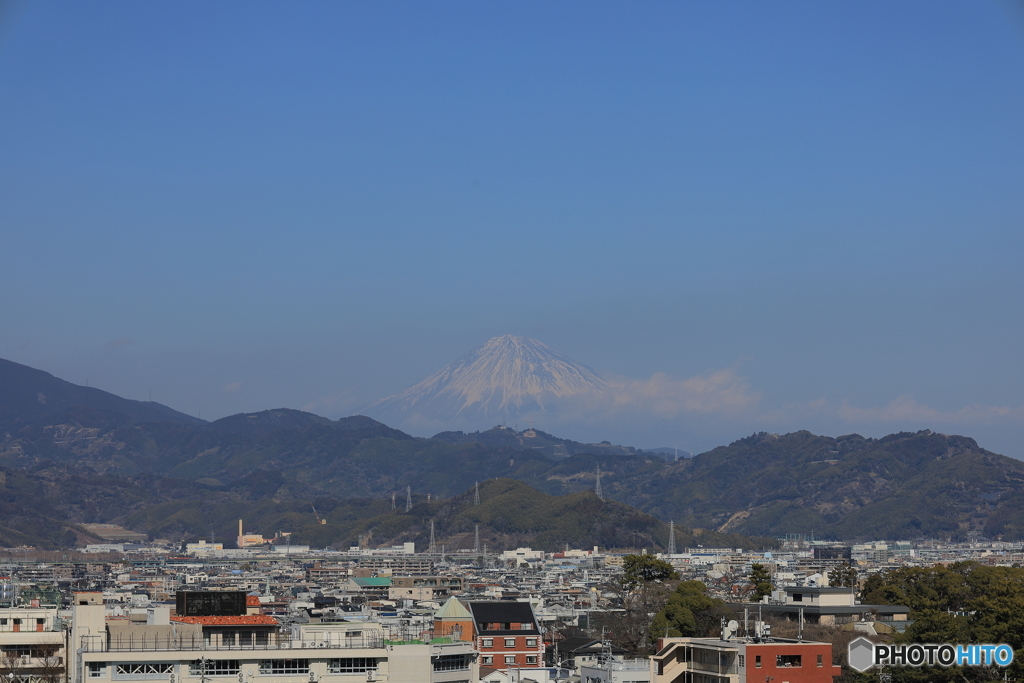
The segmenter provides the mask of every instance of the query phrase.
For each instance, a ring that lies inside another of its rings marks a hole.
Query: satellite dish
[[[731,619],[726,626],[723,632],[723,640],[730,640],[733,635],[737,632],[739,626],[737,621]]]

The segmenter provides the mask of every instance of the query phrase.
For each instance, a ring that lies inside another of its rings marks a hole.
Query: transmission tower
[[[599,499],[603,500],[603,496],[601,484],[601,470],[599,464],[597,467],[595,493]]]
[[[480,506],[479,484],[477,481],[475,485],[474,506]]]
[[[411,486],[407,486],[407,497],[405,509],[406,513],[410,511],[412,507]]]
[[[674,528],[674,520],[670,522],[670,531],[668,547],[668,555],[676,555],[676,546]]]
[[[434,520],[431,520],[430,525],[430,538],[428,552],[429,554],[433,554],[436,552],[435,541],[435,529]]]
[[[391,509],[394,510],[396,509],[396,496],[395,492],[393,492],[391,498]]]
[[[473,551],[475,557],[480,554],[480,543],[479,524],[475,524],[475,538]]]

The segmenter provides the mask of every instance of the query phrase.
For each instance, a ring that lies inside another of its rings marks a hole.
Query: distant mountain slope
[[[606,382],[588,368],[552,350],[537,340],[509,335],[491,339],[478,349],[460,358],[406,390],[375,402],[362,412],[387,422],[396,423],[415,417],[431,421],[446,421],[461,420],[498,422],[545,408],[560,399],[604,390]]]
[[[411,486],[415,495],[454,496],[489,478],[516,479],[549,496],[593,491],[600,466],[604,496],[688,527],[758,536],[803,533],[839,539],[932,537],[962,539],[978,536],[1024,539],[1024,463],[983,450],[971,438],[927,432],[894,434],[877,440],[853,435],[834,438],[803,432],[783,435],[757,434],[691,458],[668,463],[664,457],[609,444],[581,444],[535,430],[495,429],[474,433],[449,432],[432,439],[415,438],[364,415],[333,421],[301,411],[281,409],[232,416],[208,424],[168,421],[142,421],[119,410],[75,406],[58,410],[47,402],[24,400],[24,386],[67,388],[60,380],[11,363],[5,367],[17,388],[0,387],[7,397],[6,420],[0,433],[0,468],[33,472],[56,480],[63,476],[154,477],[163,481],[189,481],[248,505],[323,497],[334,499],[377,498],[388,500]],[[66,523],[119,521],[110,517],[125,514],[123,507],[98,493],[81,508],[93,511],[69,516]],[[107,403],[128,411],[170,410],[98,393]],[[176,501],[192,499],[168,483],[160,499],[173,510]]]
[[[461,431],[447,431],[436,434],[431,438],[449,443],[478,443],[495,448],[507,448],[517,450],[531,450],[553,459],[557,459],[580,453],[589,453],[611,455],[635,455],[639,451],[634,447],[613,445],[607,442],[597,443],[582,443],[557,437],[537,429],[530,428],[520,431],[513,428],[499,425],[488,430],[465,433]]]
[[[140,421],[162,421],[189,424],[204,424],[203,420],[181,413],[159,403],[129,400],[96,388],[79,386],[58,378],[46,372],[0,358],[0,425],[19,419],[25,421],[77,407],[97,409],[118,412]]]
[[[1024,463],[980,448],[973,439],[928,432],[893,434],[876,440],[854,435],[831,438],[804,431],[785,435],[757,434],[678,463],[668,464],[663,472],[640,472],[617,480],[609,476],[604,490],[662,518],[673,518],[688,525],[751,534],[804,533],[836,538],[969,538],[973,536],[1024,538]]]

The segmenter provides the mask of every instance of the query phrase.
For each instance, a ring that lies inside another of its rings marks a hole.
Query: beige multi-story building
[[[0,676],[6,681],[55,683],[63,679],[65,652],[65,633],[56,608],[34,607],[2,607],[0,611]]]
[[[172,617],[166,608],[151,609],[146,623],[119,624],[105,618],[103,603],[88,594],[78,593],[75,600],[72,639],[76,653],[70,674],[71,683],[109,683],[127,681],[162,681],[166,683],[351,683],[358,681],[379,681],[385,683],[467,683],[478,679],[477,654],[471,642],[454,642],[449,638],[433,638],[430,632],[394,639],[377,623],[341,622],[297,624],[282,631],[273,618],[266,615],[207,616]]]

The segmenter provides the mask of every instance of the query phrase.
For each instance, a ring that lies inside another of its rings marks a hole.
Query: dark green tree
[[[749,576],[749,580],[753,587],[752,600],[759,601],[765,596],[770,594],[774,587],[771,581],[771,577],[766,567],[762,564],[754,563],[751,568],[751,572]]]
[[[1006,670],[984,667],[931,667],[894,669],[894,683],[954,682],[969,683],[992,680],[1004,677],[1020,680],[1024,673],[1024,568],[982,566],[972,562],[959,562],[946,567],[938,566],[929,568],[911,567],[888,571],[871,577],[865,584],[862,599],[864,603],[901,604],[909,607],[911,624],[905,632],[896,636],[896,643],[1006,643],[1015,650],[1014,663]]]
[[[654,581],[675,580],[679,578],[678,572],[674,569],[670,563],[647,554],[632,554],[626,556],[623,561],[624,574],[623,579],[623,585],[630,588],[646,583]]]
[[[708,596],[706,587],[701,581],[684,581],[679,584],[676,589],[669,597],[665,605],[655,616],[649,629],[648,637],[652,643],[659,637],[704,636],[713,635],[721,623],[721,617],[727,615],[728,611],[723,601]]]
[[[829,585],[833,587],[852,587],[856,585],[857,579],[857,570],[853,566],[847,565],[838,565],[828,572]]]

